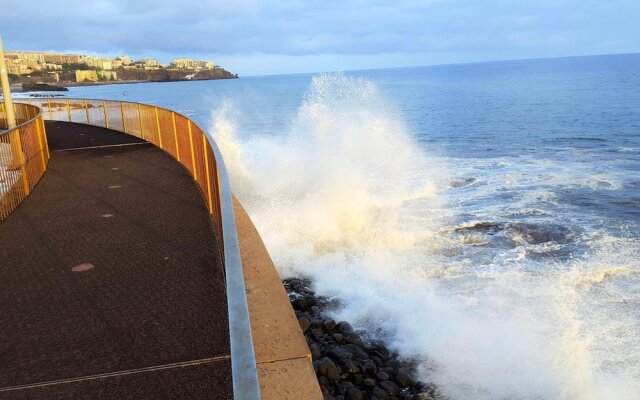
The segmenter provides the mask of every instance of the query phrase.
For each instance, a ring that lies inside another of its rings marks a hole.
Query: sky
[[[208,59],[241,76],[382,68],[549,57],[640,52],[640,0],[367,0],[342,1],[324,0],[226,0],[0,0],[0,30],[6,50],[26,50],[53,51],[113,56],[126,54],[134,58],[156,58],[165,63],[174,58]]]

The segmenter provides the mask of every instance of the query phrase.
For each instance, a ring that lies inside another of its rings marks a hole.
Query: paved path
[[[226,295],[223,270],[203,197],[190,176],[177,162],[161,150],[130,136],[105,129],[78,124],[56,122],[47,124],[47,135],[52,152],[48,171],[32,193],[0,226],[0,399],[232,399]]]

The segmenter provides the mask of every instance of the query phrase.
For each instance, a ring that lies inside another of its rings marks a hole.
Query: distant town
[[[92,56],[80,54],[65,54],[49,52],[21,51],[8,51],[4,54],[11,84],[20,85],[26,90],[35,86],[41,88],[58,84],[65,86],[75,85],[128,82],[192,80],[223,79],[236,78],[238,74],[233,74],[210,61],[185,58],[178,58],[171,61],[169,65],[160,64],[157,59],[145,58],[137,60],[125,55],[109,58]]]

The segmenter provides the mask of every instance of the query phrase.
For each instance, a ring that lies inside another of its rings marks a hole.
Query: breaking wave
[[[400,112],[371,81],[335,74],[315,75],[306,96],[288,128],[279,135],[242,136],[235,128],[242,115],[230,98],[217,107],[213,116],[215,137],[230,172],[233,189],[247,209],[260,232],[282,276],[309,275],[318,294],[340,298],[342,307],[335,311],[336,318],[349,320],[372,334],[380,335],[403,356],[420,360],[422,378],[436,383],[450,399],[518,399],[637,400],[640,396],[640,264],[640,245],[637,239],[627,239],[576,228],[555,220],[543,207],[556,201],[556,195],[548,189],[521,194],[522,208],[494,214],[497,220],[469,219],[464,204],[480,185],[481,178],[455,178],[467,175],[455,164],[445,164],[422,149],[406,127]],[[512,174],[504,179],[511,186],[519,174]],[[571,253],[578,242],[584,251]],[[554,256],[565,249],[563,257]]]

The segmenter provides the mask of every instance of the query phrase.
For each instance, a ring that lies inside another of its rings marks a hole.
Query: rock
[[[386,380],[379,383],[379,387],[383,388],[387,393],[393,396],[395,396],[399,394],[400,393],[400,389],[397,385],[390,381]]]
[[[407,369],[403,368],[399,368],[397,373],[396,376],[396,380],[400,386],[404,388],[412,386],[416,383],[415,382],[412,378],[411,375]]]
[[[367,359],[368,360],[364,360],[361,364],[365,372],[371,375],[375,375],[377,372],[377,368],[375,363],[373,360]]]
[[[317,344],[310,344],[309,347],[312,356],[312,360],[317,360],[321,358],[322,358],[322,354],[320,348]]]
[[[311,321],[311,327],[315,329],[322,329],[322,324],[323,320],[320,318],[313,318]]]
[[[376,386],[376,382],[374,379],[370,378],[366,378],[365,380],[364,378],[363,385],[370,388],[371,388]]]
[[[334,347],[329,350],[325,353],[335,360],[351,359],[353,357],[352,353],[347,350],[343,347]]]
[[[345,400],[365,400],[365,393],[358,389],[354,387],[347,390],[345,396]]]
[[[309,330],[310,325],[310,321],[308,318],[304,317],[299,317],[298,320],[300,326],[304,334],[305,333]]]
[[[320,308],[315,305],[310,308],[311,315],[312,314],[314,316],[319,316],[320,314]]]
[[[315,306],[315,301],[314,297],[310,296],[304,296],[298,298],[293,301],[293,307],[300,310],[305,311],[309,310],[314,304]]]
[[[389,377],[388,373],[380,371],[376,374],[376,378],[381,381],[385,381],[389,380],[390,377]]]
[[[371,394],[381,400],[389,400],[390,398],[389,394],[383,389],[382,388],[377,386],[372,389]]]
[[[329,393],[327,392],[323,392],[323,399],[326,400],[336,400],[336,398]]]
[[[340,322],[336,325],[335,330],[342,333],[346,335],[349,334],[354,333],[354,329],[353,328],[348,322],[343,321],[341,322]]]
[[[344,339],[344,336],[342,334],[338,333],[334,333],[333,336],[334,340],[339,343],[342,343]]]
[[[68,91],[69,89],[65,87],[58,86],[41,83],[32,83],[26,82],[22,84],[22,90],[26,92],[31,91]]]
[[[319,329],[311,329],[310,333],[311,335],[316,341],[321,342],[323,339],[325,335],[323,331],[324,330],[317,328]]]
[[[359,335],[355,333],[351,333],[345,337],[345,341],[351,344],[352,344],[356,345],[360,347],[364,347],[364,345]]]
[[[351,375],[350,378],[351,382],[358,387],[361,387],[363,384],[364,379],[362,375],[358,373]]]
[[[336,322],[332,319],[331,318],[327,318],[322,321],[322,327],[325,331],[329,333],[333,331],[333,330],[336,326]]]
[[[358,346],[353,344],[347,344],[343,346],[342,347],[350,352],[355,358],[359,358],[364,360],[369,358],[369,356],[365,350]]]
[[[351,360],[347,359],[342,362],[341,363],[343,371],[350,374],[354,374],[360,372],[360,370],[355,363]]]
[[[325,357],[315,362],[313,362],[315,368],[317,364],[317,372],[331,380],[335,380],[339,379],[340,375],[338,368],[334,362],[329,358]]]
[[[372,359],[378,367],[380,367],[384,365],[384,363],[380,357],[376,356],[375,355]]]

